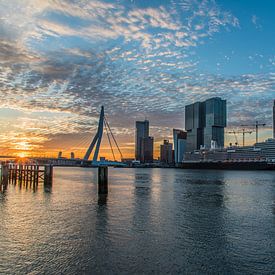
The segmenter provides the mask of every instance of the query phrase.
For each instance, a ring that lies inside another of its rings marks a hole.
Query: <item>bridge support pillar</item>
[[[106,166],[99,166],[98,169],[98,194],[108,194],[108,167]]]
[[[53,166],[51,165],[45,165],[44,178],[44,185],[52,185],[53,173]]]

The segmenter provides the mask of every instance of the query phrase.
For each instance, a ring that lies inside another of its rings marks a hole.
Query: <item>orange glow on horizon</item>
[[[27,156],[25,152],[22,152],[18,154],[18,157],[21,158],[26,158]]]
[[[2,145],[0,148],[0,155],[7,155],[23,159],[28,157],[57,158],[60,151],[62,152],[62,156],[69,159],[73,151],[76,158],[82,159],[84,156],[89,145],[89,139],[84,143],[77,145],[77,138],[65,140],[63,137],[55,142],[54,138],[49,144],[48,137],[42,138],[40,137],[41,140],[34,139],[32,135],[26,134],[14,136],[4,135],[5,139],[2,139]],[[118,144],[124,158],[134,158],[135,150],[135,146],[132,136],[120,136],[118,139]],[[99,157],[104,157],[109,160],[114,160],[109,144],[105,137],[103,138],[99,154]],[[160,152],[160,145],[164,138],[157,137],[154,143],[154,159],[158,159]],[[260,130],[259,141],[263,141],[267,139],[271,131],[270,129]],[[253,134],[246,137],[246,145],[251,145],[255,143],[255,134]],[[235,143],[234,136],[226,135],[225,140],[225,147],[229,146],[229,142]],[[113,145],[116,160],[120,161],[121,157],[116,147]],[[240,143],[241,141],[241,137],[237,136]],[[172,142],[172,138],[168,137],[171,142]]]

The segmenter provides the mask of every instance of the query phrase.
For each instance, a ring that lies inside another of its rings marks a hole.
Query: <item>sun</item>
[[[22,152],[18,154],[18,157],[22,158],[26,158],[26,154],[23,152]]]

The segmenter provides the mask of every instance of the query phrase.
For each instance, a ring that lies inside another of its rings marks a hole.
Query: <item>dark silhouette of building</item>
[[[154,138],[149,136],[142,139],[141,146],[141,162],[146,163],[154,162],[153,161],[154,143]]]
[[[141,161],[143,157],[142,156],[142,147],[143,139],[149,137],[149,121],[147,120],[143,121],[136,121],[136,125],[135,150],[135,156],[136,160],[140,160]]]
[[[163,163],[171,164],[173,161],[173,144],[168,142],[170,141],[165,139],[162,145],[160,145],[160,161]]]
[[[149,162],[153,162],[153,160],[154,138],[149,136],[149,122],[150,121],[147,120],[143,121],[136,121],[136,133],[135,152],[135,156],[136,160],[138,160],[144,163]]]
[[[187,145],[185,150],[189,152],[195,150],[200,149],[202,146],[206,148],[210,148],[213,141],[217,147],[224,147],[224,127],[226,127],[226,101],[218,97],[214,97],[203,102],[198,102],[185,106],[185,127],[187,131]]]

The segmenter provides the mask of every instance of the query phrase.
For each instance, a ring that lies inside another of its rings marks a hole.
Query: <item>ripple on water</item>
[[[54,183],[52,189],[44,189],[41,184],[35,193],[30,189],[26,190],[11,186],[4,192],[0,192],[0,273],[7,274],[87,274],[104,274],[115,273],[119,274],[162,273],[248,273],[271,274],[275,272],[274,260],[275,250],[275,176],[274,172],[206,171],[171,169],[109,169],[109,196],[97,196],[97,169],[66,168],[54,168]]]

